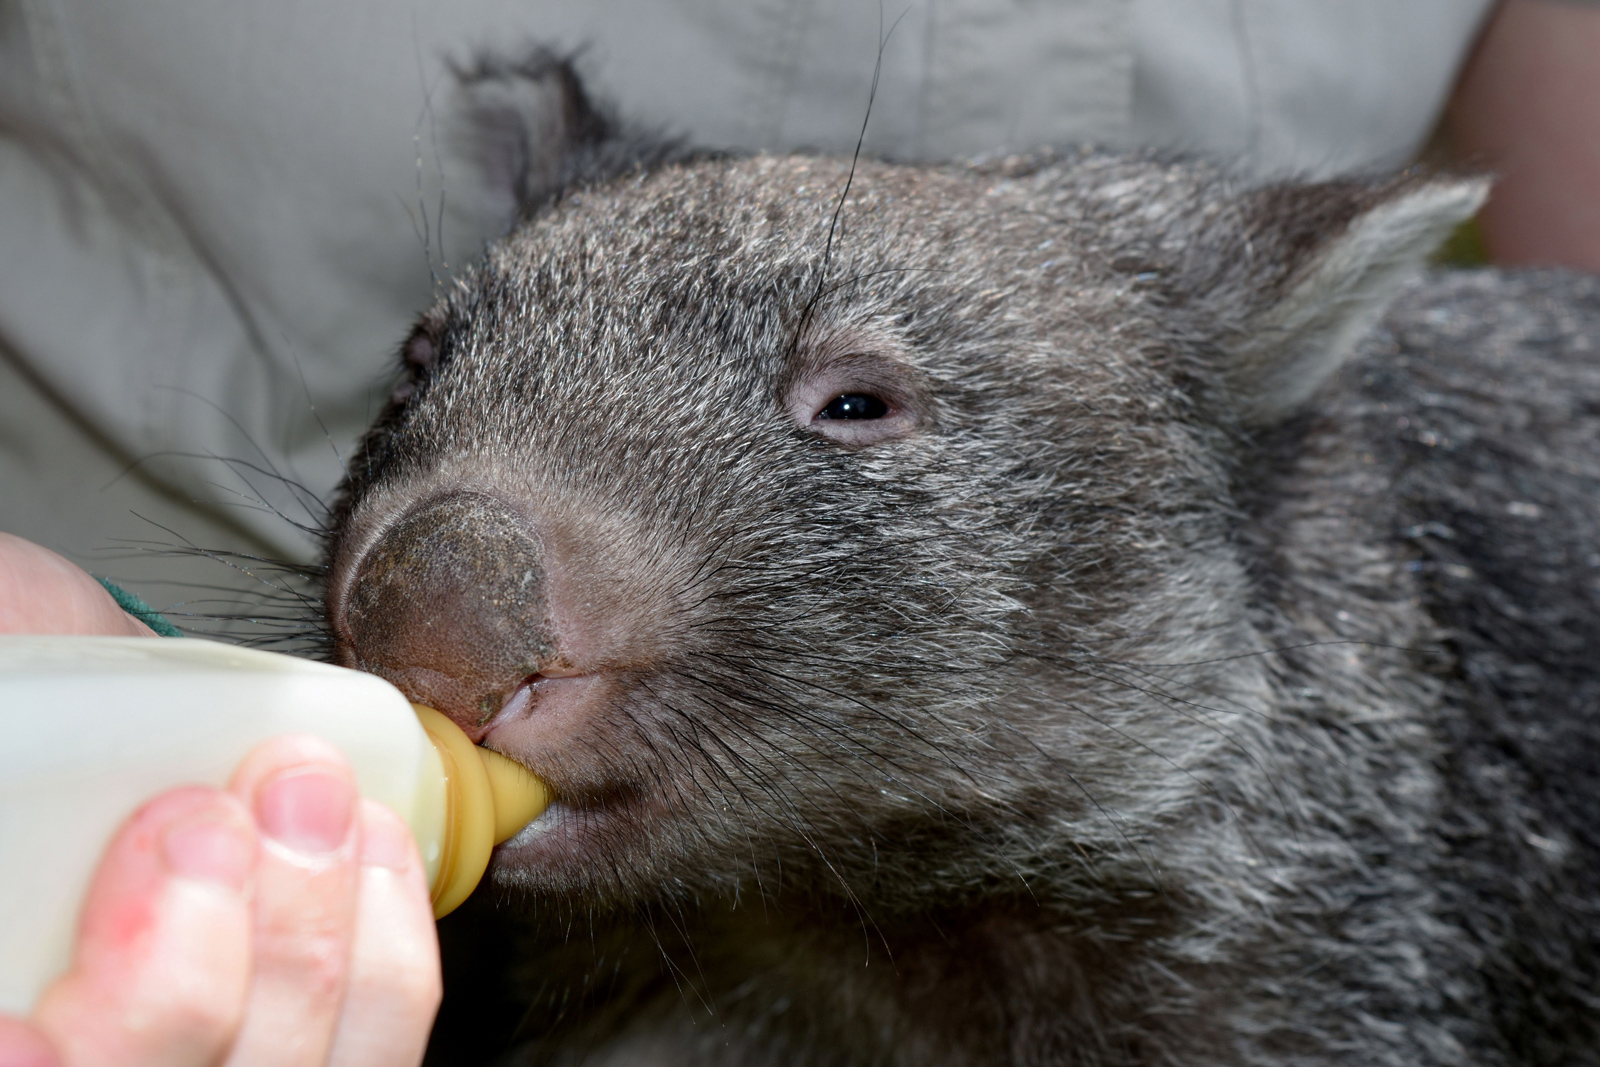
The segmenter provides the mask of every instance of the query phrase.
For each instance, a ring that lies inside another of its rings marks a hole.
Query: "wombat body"
[[[570,82],[559,84],[548,155],[518,172],[582,177],[519,190],[537,210],[422,320],[404,351],[408,376],[355,458],[330,547],[328,613],[341,661],[383,674],[551,782],[558,803],[496,855],[493,887],[455,925],[480,954],[458,958],[432,1058],[562,1064],[1556,1064],[1598,1059],[1600,666],[1600,281],[1551,274],[1464,273],[1408,289],[1380,329],[1371,325],[1439,237],[1481,200],[1480,182],[1424,178],[1247,189],[1204,165],[1081,154],[945,168],[801,158],[680,159],[661,149],[634,168]]]

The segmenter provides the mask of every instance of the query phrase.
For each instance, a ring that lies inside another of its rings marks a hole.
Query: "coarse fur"
[[[1599,672],[1584,654],[1600,634],[1600,285],[1591,279],[1485,272],[1412,288],[1381,330],[1360,338],[1434,241],[1482,198],[1481,181],[1423,177],[1251,189],[1202,164],[1079,153],[940,167],[798,157],[695,160],[684,152],[594,153],[575,181],[517,187],[533,213],[423,318],[404,351],[407,376],[353,462],[330,544],[328,613],[341,661],[384,674],[547,779],[559,801],[497,853],[491,884],[446,930],[464,943],[431,1060],[571,1064],[1557,1064],[1599,1060],[1595,841]],[[830,398],[866,392],[886,402],[876,424],[818,421]],[[579,131],[588,105],[574,79],[556,97]],[[548,87],[553,61],[509,73]],[[548,158],[517,173],[568,174]]]

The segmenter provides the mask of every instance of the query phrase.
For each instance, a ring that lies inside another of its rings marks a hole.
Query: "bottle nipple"
[[[431,889],[435,918],[443,917],[463,902],[477,885],[487,867],[493,846],[515,835],[546,808],[550,801],[549,787],[520,764],[491,750],[475,746],[455,722],[434,708],[412,704],[422,726],[437,751],[444,771],[446,797],[440,862]]]

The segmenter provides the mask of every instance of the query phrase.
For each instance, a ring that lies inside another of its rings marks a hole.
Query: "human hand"
[[[72,969],[43,994],[30,1020],[0,1019],[0,1066],[18,1067],[208,1067],[213,1064],[289,1067],[386,1067],[420,1061],[441,992],[437,944],[422,862],[405,824],[386,807],[358,797],[353,776],[337,749],[316,738],[295,735],[266,743],[244,760],[226,791],[194,786],[163,793],[132,816],[109,846],[86,897]]]
[[[156,636],[146,625],[125,613],[94,578],[56,553],[14,535],[0,532],[0,634],[71,634],[129,636]]]
[[[339,751],[317,738],[300,736],[269,741],[243,760],[226,790],[190,786],[160,795],[133,815],[110,844],[86,896],[71,970],[46,990],[28,1021],[0,1016],[0,1067],[198,1067],[221,1063],[243,1067],[356,1067],[416,1063],[421,1057],[441,993],[438,950],[424,870],[408,828],[389,808],[359,798],[352,773]],[[86,574],[39,546],[0,534],[0,632],[147,633]]]

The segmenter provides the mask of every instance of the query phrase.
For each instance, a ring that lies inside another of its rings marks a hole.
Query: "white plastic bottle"
[[[482,876],[494,844],[515,834],[549,803],[545,786],[515,762],[473,745],[453,722],[435,710],[411,705],[397,689],[375,676],[324,664],[197,639],[0,636],[0,1012],[25,1013],[48,982],[67,967],[80,904],[99,857],[119,825],[142,803],[165,789],[187,784],[224,785],[238,762],[261,741],[287,733],[315,733],[340,747],[354,768],[362,795],[387,804],[408,822],[422,851],[438,916],[462,902]]]

